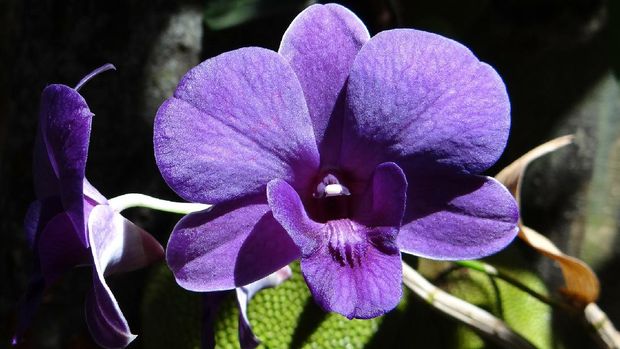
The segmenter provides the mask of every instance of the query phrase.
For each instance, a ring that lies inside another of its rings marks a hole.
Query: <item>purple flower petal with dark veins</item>
[[[312,181],[319,164],[319,159],[312,127],[301,87],[292,70],[282,57],[274,52],[259,48],[245,48],[226,53],[206,61],[188,72],[178,86],[173,97],[167,100],[158,110],[155,122],[154,142],[157,164],[166,182],[182,197],[189,201],[214,204],[258,194],[264,194],[266,183],[275,176],[285,179],[297,188],[304,188]]]
[[[64,85],[57,84],[46,87],[42,95],[39,125],[41,138],[43,142],[49,163],[57,179],[57,183],[51,183],[47,169],[42,168],[47,166],[43,160],[45,156],[41,156],[42,149],[37,147],[35,159],[41,159],[40,166],[34,165],[37,172],[35,176],[35,188],[53,188],[59,193],[65,211],[71,220],[75,231],[85,247],[88,247],[85,218],[83,214],[83,186],[91,125],[93,115],[83,97],[74,89]],[[43,180],[39,180],[38,173],[41,173]],[[36,192],[46,192],[40,189]]]
[[[402,295],[401,260],[396,238],[404,210],[406,189],[407,185],[403,172],[398,166],[391,162],[378,166],[371,185],[361,197],[364,219],[358,221],[346,218],[332,218],[323,223],[315,222],[309,218],[297,192],[284,181],[278,179],[270,182],[267,191],[270,206],[276,219],[280,222],[302,251],[301,268],[309,287],[318,303],[325,309],[337,312],[349,318],[368,318],[375,317],[396,306]],[[333,205],[348,204],[334,201]],[[350,216],[360,215],[357,211]],[[335,201],[343,197],[335,197]]]
[[[302,86],[323,162],[333,162],[339,155],[338,147],[341,141],[343,104],[337,103],[349,74],[350,68],[361,46],[371,38],[368,31],[362,22],[350,11],[344,7],[336,4],[328,4],[324,6],[311,6],[293,21],[283,36],[278,52],[288,61],[295,72]]]
[[[404,219],[398,239],[399,244],[403,252],[438,260],[473,259],[492,254],[500,250],[510,243],[518,231],[514,224],[518,219],[518,211],[511,196],[505,187],[491,177],[464,175],[425,176],[411,176],[408,193],[409,200]]]
[[[278,54],[257,48],[239,49],[210,59],[188,72],[175,93],[158,111],[155,127],[155,152],[161,172],[169,185],[182,197],[198,202],[216,204],[214,211],[187,216],[173,231],[168,248],[167,257],[179,284],[186,288],[203,291],[230,289],[263,277],[301,253],[301,269],[316,301],[326,310],[338,312],[350,318],[366,318],[384,314],[397,304],[401,294],[401,252],[439,259],[479,258],[500,250],[517,235],[517,205],[507,191],[490,178],[478,175],[498,159],[507,141],[510,123],[510,106],[505,87],[499,75],[458,42],[434,34],[408,29],[384,31],[371,38],[358,17],[340,5],[311,5],[293,21],[283,37]],[[293,241],[284,243],[283,228]]]
[[[218,205],[208,212],[197,212],[184,217],[175,227],[167,246],[166,254],[167,262],[180,286],[193,291],[214,291],[232,289],[249,284],[287,265],[299,257],[299,251],[284,229],[274,219],[267,204],[263,199],[250,198]]]
[[[428,173],[438,167],[447,167],[452,172],[480,173],[490,167],[500,156],[506,144],[510,123],[510,104],[504,84],[498,74],[488,65],[479,61],[466,47],[454,41],[435,34],[409,29],[397,29],[379,33],[361,49],[352,66],[347,89],[346,104],[349,109],[347,116],[341,156],[341,166],[361,176],[368,176],[379,162],[395,161],[407,172]]]
[[[81,265],[94,265],[93,290],[87,301],[87,318],[90,330],[96,342],[105,348],[120,348],[126,346],[135,336],[131,334],[117,303],[105,282],[104,275],[137,269],[163,257],[163,248],[149,235],[126,220],[109,206],[107,200],[85,179],[85,172],[91,125],[92,113],[77,89],[98,73],[114,67],[106,64],[83,79],[76,89],[63,85],[51,85],[45,89],[42,96],[39,125],[35,141],[34,162],[34,181],[37,200],[31,204],[26,215],[25,228],[27,238],[35,253],[35,269],[25,296],[20,303],[20,313],[13,343],[18,343],[29,325],[46,287],[71,268]]]

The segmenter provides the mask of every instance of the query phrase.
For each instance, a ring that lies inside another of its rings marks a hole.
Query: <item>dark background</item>
[[[0,0],[0,348],[7,344],[15,318],[15,304],[25,288],[32,261],[22,230],[22,221],[29,203],[33,200],[31,158],[40,93],[50,82],[74,86],[86,73],[105,63],[113,63],[118,69],[94,78],[81,91],[95,114],[86,177],[108,198],[133,191],[175,200],[157,171],[152,150],[152,121],[159,104],[171,94],[181,76],[200,61],[226,51],[244,46],[261,46],[276,50],[283,31],[304,5],[303,1],[248,0],[226,1],[162,1]],[[506,83],[512,103],[512,132],[506,152],[489,176],[529,149],[556,136],[574,132],[576,144],[533,165],[526,180],[523,215],[526,223],[551,237],[566,251],[586,259],[600,275],[603,289],[599,305],[620,325],[620,297],[618,220],[620,204],[620,91],[615,73],[619,43],[617,7],[612,0],[367,0],[340,2],[359,15],[373,34],[393,27],[410,27],[436,32],[464,43],[480,58],[494,66]],[[37,318],[29,347],[93,348],[82,318],[82,301],[90,285],[87,270],[78,270],[64,278],[46,297]],[[111,282],[133,329],[139,332],[139,298],[146,271],[117,277]],[[126,215],[165,243],[177,217],[133,208]],[[582,331],[575,331],[558,316],[553,323],[566,338],[567,347],[583,348],[592,346]],[[558,283],[558,270],[541,260],[537,266],[551,287]]]

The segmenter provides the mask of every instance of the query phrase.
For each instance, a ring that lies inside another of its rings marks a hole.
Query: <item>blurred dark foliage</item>
[[[0,348],[7,344],[15,318],[15,304],[25,288],[32,261],[31,252],[27,249],[21,226],[28,205],[33,199],[31,157],[40,92],[50,83],[76,84],[85,73],[107,62],[115,64],[118,71],[105,73],[90,82],[82,91],[95,115],[86,176],[108,198],[131,191],[175,199],[157,172],[152,151],[152,121],[157,107],[172,91],[180,76],[199,61],[235,48],[252,45],[276,49],[283,32],[306,1],[163,1],[0,0],[0,237]],[[609,221],[611,252],[595,265],[602,279],[602,305],[616,324],[620,324],[620,287],[617,275],[620,264],[617,233],[618,196],[595,183],[596,178],[607,177],[607,183],[619,185],[620,155],[608,150],[619,142],[618,88],[613,72],[620,68],[620,8],[614,0],[361,0],[340,2],[360,16],[372,33],[396,27],[410,27],[439,33],[465,43],[480,59],[494,66],[505,80],[511,98],[513,127],[506,153],[489,174],[496,172],[529,149],[559,134],[577,133],[577,145],[532,167],[526,180],[524,217],[529,226],[548,234],[566,250],[577,255],[584,251],[585,234],[593,223],[588,214],[601,215]],[[82,319],[82,304],[89,285],[88,270],[79,270],[63,279],[47,293],[26,347],[36,348],[94,348]],[[139,299],[147,271],[142,271],[111,278],[111,284],[134,331],[140,330]],[[127,216],[156,236],[164,245],[177,217],[133,208]],[[558,340],[567,348],[593,347],[583,330],[559,315],[552,320],[563,337]],[[536,264],[551,285],[558,282],[556,269],[542,261]],[[231,19],[221,19],[237,3],[245,12]],[[139,339],[131,346],[141,347]],[[518,242],[511,248],[523,248]]]

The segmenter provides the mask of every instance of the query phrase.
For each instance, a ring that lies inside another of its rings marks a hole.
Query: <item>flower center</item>
[[[331,174],[327,174],[323,179],[317,186],[313,196],[315,198],[331,197],[338,196],[349,196],[350,192],[346,186],[342,185],[339,181],[335,176]]]
[[[347,187],[341,183],[341,181],[335,175],[328,173],[317,185],[309,203],[308,211],[314,220],[321,222],[326,222],[338,219],[348,218],[351,197],[351,193]]]

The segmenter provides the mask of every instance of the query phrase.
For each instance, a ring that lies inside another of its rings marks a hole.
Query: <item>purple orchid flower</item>
[[[126,346],[135,338],[105,280],[105,275],[137,269],[163,258],[163,248],[153,237],[120,215],[96,189],[85,179],[85,172],[92,118],[92,114],[85,100],[78,92],[82,85],[99,73],[115,67],[108,63],[89,74],[74,88],[57,84],[46,87],[42,95],[38,132],[35,141],[34,164],[34,183],[37,200],[30,205],[25,221],[26,231],[29,242],[35,253],[35,271],[25,297],[22,302],[20,317],[13,343],[18,343],[31,320],[46,286],[51,284],[67,271],[75,266],[88,265],[93,266],[93,288],[86,300],[86,320],[94,340],[100,345],[107,348],[121,348]]]
[[[155,153],[158,166],[168,185],[187,201],[216,204],[209,213],[194,213],[183,218],[173,230],[167,249],[167,260],[180,286],[195,291],[224,290],[254,282],[300,257],[302,273],[316,301],[326,310],[337,312],[349,318],[372,318],[395,308],[402,294],[401,252],[439,260],[474,259],[502,250],[517,234],[518,209],[509,192],[494,179],[480,175],[498,159],[506,143],[510,125],[510,105],[504,84],[492,67],[479,61],[464,45],[438,35],[410,29],[388,30],[371,37],[362,22],[351,12],[340,5],[313,5],[301,13],[286,30],[278,52],[254,47],[238,49],[210,59],[189,71],[179,84],[173,96],[160,107],[155,122]]]

